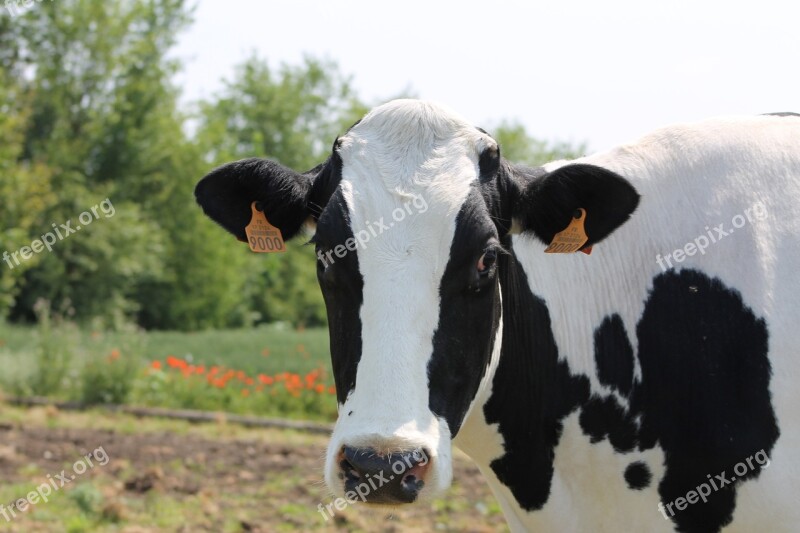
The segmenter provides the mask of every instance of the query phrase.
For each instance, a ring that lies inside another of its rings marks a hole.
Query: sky
[[[419,98],[444,103],[476,125],[489,129],[504,119],[520,121],[534,137],[551,141],[587,142],[590,152],[611,148],[667,124],[721,115],[800,110],[800,3],[792,0],[724,1],[630,1],[526,0],[464,1],[260,0],[196,0],[195,24],[179,38],[176,54],[186,65],[177,80],[186,102],[214,95],[222,87],[221,80],[232,78],[234,67],[255,51],[273,65],[300,63],[304,55],[335,60],[363,100],[374,105],[409,90]]]

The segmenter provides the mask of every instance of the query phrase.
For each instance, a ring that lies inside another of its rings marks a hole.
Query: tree
[[[191,22],[186,0],[63,0],[31,4],[14,18],[0,16],[0,253],[16,254],[63,224],[81,228],[17,264],[0,263],[0,316],[18,320],[34,320],[34,304],[44,297],[57,309],[73,308],[77,320],[101,319],[109,326],[129,319],[149,328],[194,329],[279,321],[312,326],[326,323],[325,309],[317,283],[314,251],[301,238],[289,243],[286,255],[257,255],[206,219],[192,197],[195,183],[214,166],[244,157],[266,157],[298,170],[306,170],[327,159],[334,139],[369,111],[334,62],[306,57],[299,65],[273,65],[256,55],[245,60],[217,96],[200,103],[192,116],[178,107],[179,92],[171,80],[181,66],[168,56],[177,34]],[[551,145],[531,138],[519,123],[503,122],[495,133],[505,156],[514,161],[534,164],[574,154],[575,149],[563,143]],[[87,219],[93,208],[106,202],[111,209]],[[195,119],[196,135],[187,135],[188,119]]]
[[[516,121],[503,120],[494,130],[493,137],[500,143],[502,156],[510,162],[534,166],[539,166],[551,161],[562,159],[572,159],[583,156],[586,150],[585,142],[576,146],[566,142],[547,142],[530,136],[522,124]]]
[[[38,263],[38,257],[27,261],[20,259],[19,249],[32,243],[29,236],[35,232],[38,220],[36,215],[55,204],[57,199],[51,185],[52,169],[40,162],[17,164],[22,152],[25,132],[24,127],[31,110],[20,93],[20,87],[14,82],[7,68],[0,64],[0,138],[0,253],[4,256],[0,266],[0,319],[5,316],[19,293],[24,274]],[[0,18],[0,26],[5,22]]]
[[[298,66],[282,65],[276,69],[255,55],[238,67],[234,78],[213,101],[202,102],[198,140],[210,167],[245,157],[263,157],[276,160],[287,166],[301,171],[309,169],[328,158],[334,140],[366,112],[366,108],[355,95],[348,80],[342,77],[334,63],[307,58]],[[274,256],[254,256],[244,244],[239,244],[238,255],[246,256],[242,274],[247,280],[247,286],[242,293],[248,300],[248,306],[257,322],[288,321],[296,324],[315,325],[325,324],[326,318],[324,304],[316,280],[316,259],[311,249],[299,238],[287,244],[287,253]]]
[[[27,171],[38,181],[46,180],[52,196],[25,213],[33,219],[28,225],[17,213],[10,213],[12,229],[25,234],[27,242],[69,220],[75,228],[78,224],[75,218],[106,198],[116,207],[114,217],[85,228],[56,243],[51,252],[39,254],[16,283],[13,317],[32,318],[33,302],[42,297],[53,300],[56,307],[70,301],[78,318],[117,317],[135,312],[135,294],[140,283],[161,276],[161,252],[165,236],[150,214],[163,211],[163,200],[174,186],[176,169],[172,156],[180,147],[182,121],[176,106],[177,93],[169,83],[177,65],[165,58],[176,34],[189,20],[183,0],[135,0],[99,2],[88,0],[66,0],[36,4],[3,28],[0,67],[5,76],[13,78],[16,97],[10,103],[11,116],[21,117],[21,141],[15,152],[2,157],[8,169],[0,178],[7,189]]]

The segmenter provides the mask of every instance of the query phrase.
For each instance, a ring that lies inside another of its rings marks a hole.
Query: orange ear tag
[[[577,217],[573,218],[567,228],[555,234],[552,241],[545,250],[545,253],[572,253],[580,251],[590,255],[592,247],[590,246],[583,248],[584,244],[588,241],[588,237],[585,232],[584,225],[586,217],[586,212],[584,208],[579,208]]]
[[[263,212],[258,210],[256,207],[257,202],[252,202],[251,207],[252,213],[252,217],[250,222],[245,229],[250,249],[254,252],[262,253],[285,252],[286,248],[280,230],[269,223]]]

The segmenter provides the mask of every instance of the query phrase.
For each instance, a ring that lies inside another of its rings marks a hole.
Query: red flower
[[[167,365],[173,368],[178,368],[182,369],[187,367],[188,363],[185,361],[175,357],[169,354],[166,359]]]

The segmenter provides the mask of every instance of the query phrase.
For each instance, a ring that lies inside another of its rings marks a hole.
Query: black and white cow
[[[800,452],[800,353],[800,117],[788,115],[717,119],[669,127],[607,152],[537,168],[520,167],[501,158],[497,141],[444,107],[414,100],[397,100],[374,109],[336,141],[329,159],[304,175],[267,160],[247,159],[212,170],[197,186],[196,197],[206,214],[242,240],[254,200],[288,239],[309,221],[315,229],[319,281],[327,306],[339,414],[327,455],[325,480],[339,496],[403,458],[412,469],[369,494],[371,503],[404,503],[437,495],[451,483],[451,444],[455,444],[478,462],[513,530],[564,531],[742,531],[796,531],[800,522],[800,462],[791,454]],[[544,248],[584,208],[585,231],[594,254],[544,254]],[[407,461],[412,449],[425,454],[427,460]]]

